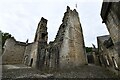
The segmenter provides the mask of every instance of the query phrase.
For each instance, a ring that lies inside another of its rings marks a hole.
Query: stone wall
[[[119,9],[120,5],[120,2],[116,2],[118,3],[111,3],[110,9],[107,16],[106,21],[106,25],[108,29],[108,31],[109,31],[111,36],[114,43],[120,42],[120,38],[119,40],[120,36],[119,37],[120,32],[120,12],[119,14],[120,10],[120,7]]]
[[[32,45],[32,46],[29,59],[29,65],[35,68],[37,68],[37,62],[38,50],[38,42],[34,42]]]
[[[0,57],[2,55],[2,32],[0,30]],[[2,58],[0,58],[0,59],[1,59]]]
[[[82,29],[79,18],[78,13],[75,9],[73,11],[69,9],[71,8],[67,7],[67,11],[65,13],[63,18],[63,22],[60,27],[56,37],[55,39],[56,43],[57,44],[61,43],[60,44],[58,47],[59,51],[58,50],[60,57],[59,55],[59,60],[60,68],[66,68],[78,66],[82,64],[82,65],[87,63],[86,59],[85,50],[84,41],[83,36]]]
[[[103,21],[106,25],[109,32],[114,45],[114,48],[115,52],[111,52],[116,55],[115,58],[116,58],[119,69],[120,69],[120,1],[118,2],[103,2],[101,13],[101,18],[102,16]]]
[[[45,65],[46,60],[45,59],[47,51],[46,52],[47,48],[47,42],[48,38],[47,25],[47,19],[46,19],[42,17],[38,25],[35,36],[34,43],[32,47],[31,56],[31,61],[33,61],[33,65],[32,66],[37,68],[38,69],[43,69]]]
[[[13,38],[9,38],[11,39],[7,39],[4,46],[4,51],[2,56],[2,60],[3,64],[21,64],[23,61],[24,52],[25,52],[26,43],[18,42]]]
[[[100,61],[98,51],[96,52],[93,51],[92,53],[94,60],[94,64],[96,65],[100,65]]]
[[[118,61],[119,63],[118,54],[116,50],[115,51],[115,46],[113,45],[109,47],[106,47],[105,45],[105,41],[109,39],[111,37],[108,35],[104,35],[106,36],[101,36],[97,37],[98,41],[98,50],[100,58],[100,65],[105,67],[111,70],[112,71],[113,71],[118,74],[117,72],[118,68]]]
[[[109,5],[106,11],[104,9],[106,5],[103,5],[102,8],[101,12],[101,16],[103,16],[102,13],[104,12],[106,15],[103,17],[101,18],[105,21],[104,22],[106,25],[111,37],[113,42],[116,47],[117,52],[118,50],[119,57],[120,55],[120,34],[119,36],[120,32],[120,12],[119,14],[120,10],[120,2],[111,2],[113,3],[109,3]],[[104,4],[108,4],[108,2],[104,2]]]
[[[59,56],[60,58],[59,53],[59,49],[61,44],[53,42],[50,42],[47,50],[49,52],[46,54],[47,66],[49,66],[50,69],[58,69],[60,64],[59,61]]]
[[[27,65],[31,65],[28,63],[30,63],[30,59],[31,55],[32,47],[33,44],[30,43],[29,45],[29,42],[25,48],[25,51],[23,59],[23,64]]]

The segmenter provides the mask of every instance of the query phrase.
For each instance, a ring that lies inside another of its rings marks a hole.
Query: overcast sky
[[[75,5],[76,4],[77,4],[77,10],[79,14],[80,20],[82,26],[84,37],[85,45],[88,46],[92,46],[92,42],[93,43],[96,45],[97,45],[97,41],[96,37],[98,36],[107,35],[108,33],[107,29],[105,25],[106,24],[102,24],[102,20],[100,14],[102,4],[102,0],[58,0],[60,1],[56,0],[0,0],[0,30],[4,31],[2,32],[7,32],[13,35],[17,41],[20,41],[25,42],[28,38],[29,40],[29,42],[33,42],[37,26],[42,16],[48,20],[47,26],[48,28],[48,41],[53,41],[57,33],[59,27],[62,22],[62,19],[66,10],[67,5],[68,6],[72,9],[76,8]]]

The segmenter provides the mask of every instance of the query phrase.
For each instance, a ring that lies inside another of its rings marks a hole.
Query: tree
[[[86,47],[86,52],[89,53],[87,52],[92,52],[92,47]]]
[[[4,45],[6,40],[7,40],[7,39],[12,37],[11,34],[2,32],[3,31],[0,31],[2,39],[2,49]]]

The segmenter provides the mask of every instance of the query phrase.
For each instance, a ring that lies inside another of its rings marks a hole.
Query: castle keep
[[[48,37],[47,26],[47,21],[46,19],[42,17],[41,20],[38,25],[35,36],[34,42],[30,43],[27,42],[29,41],[23,42],[16,41],[14,38],[7,39],[5,44],[4,46],[4,50],[2,58],[3,60],[3,64],[23,64],[39,69],[48,68],[52,69],[61,68],[69,68],[81,65],[87,64],[87,61],[85,53],[85,47],[84,42],[82,29],[81,24],[79,18],[78,12],[74,9],[75,10],[71,10],[67,5],[67,9],[65,13],[63,18],[62,23],[60,26],[57,34],[54,41],[51,41],[48,45],[47,42]]]

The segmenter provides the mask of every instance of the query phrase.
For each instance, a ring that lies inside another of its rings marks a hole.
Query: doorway
[[[30,64],[30,66],[32,66],[33,60],[33,59],[32,57]]]

